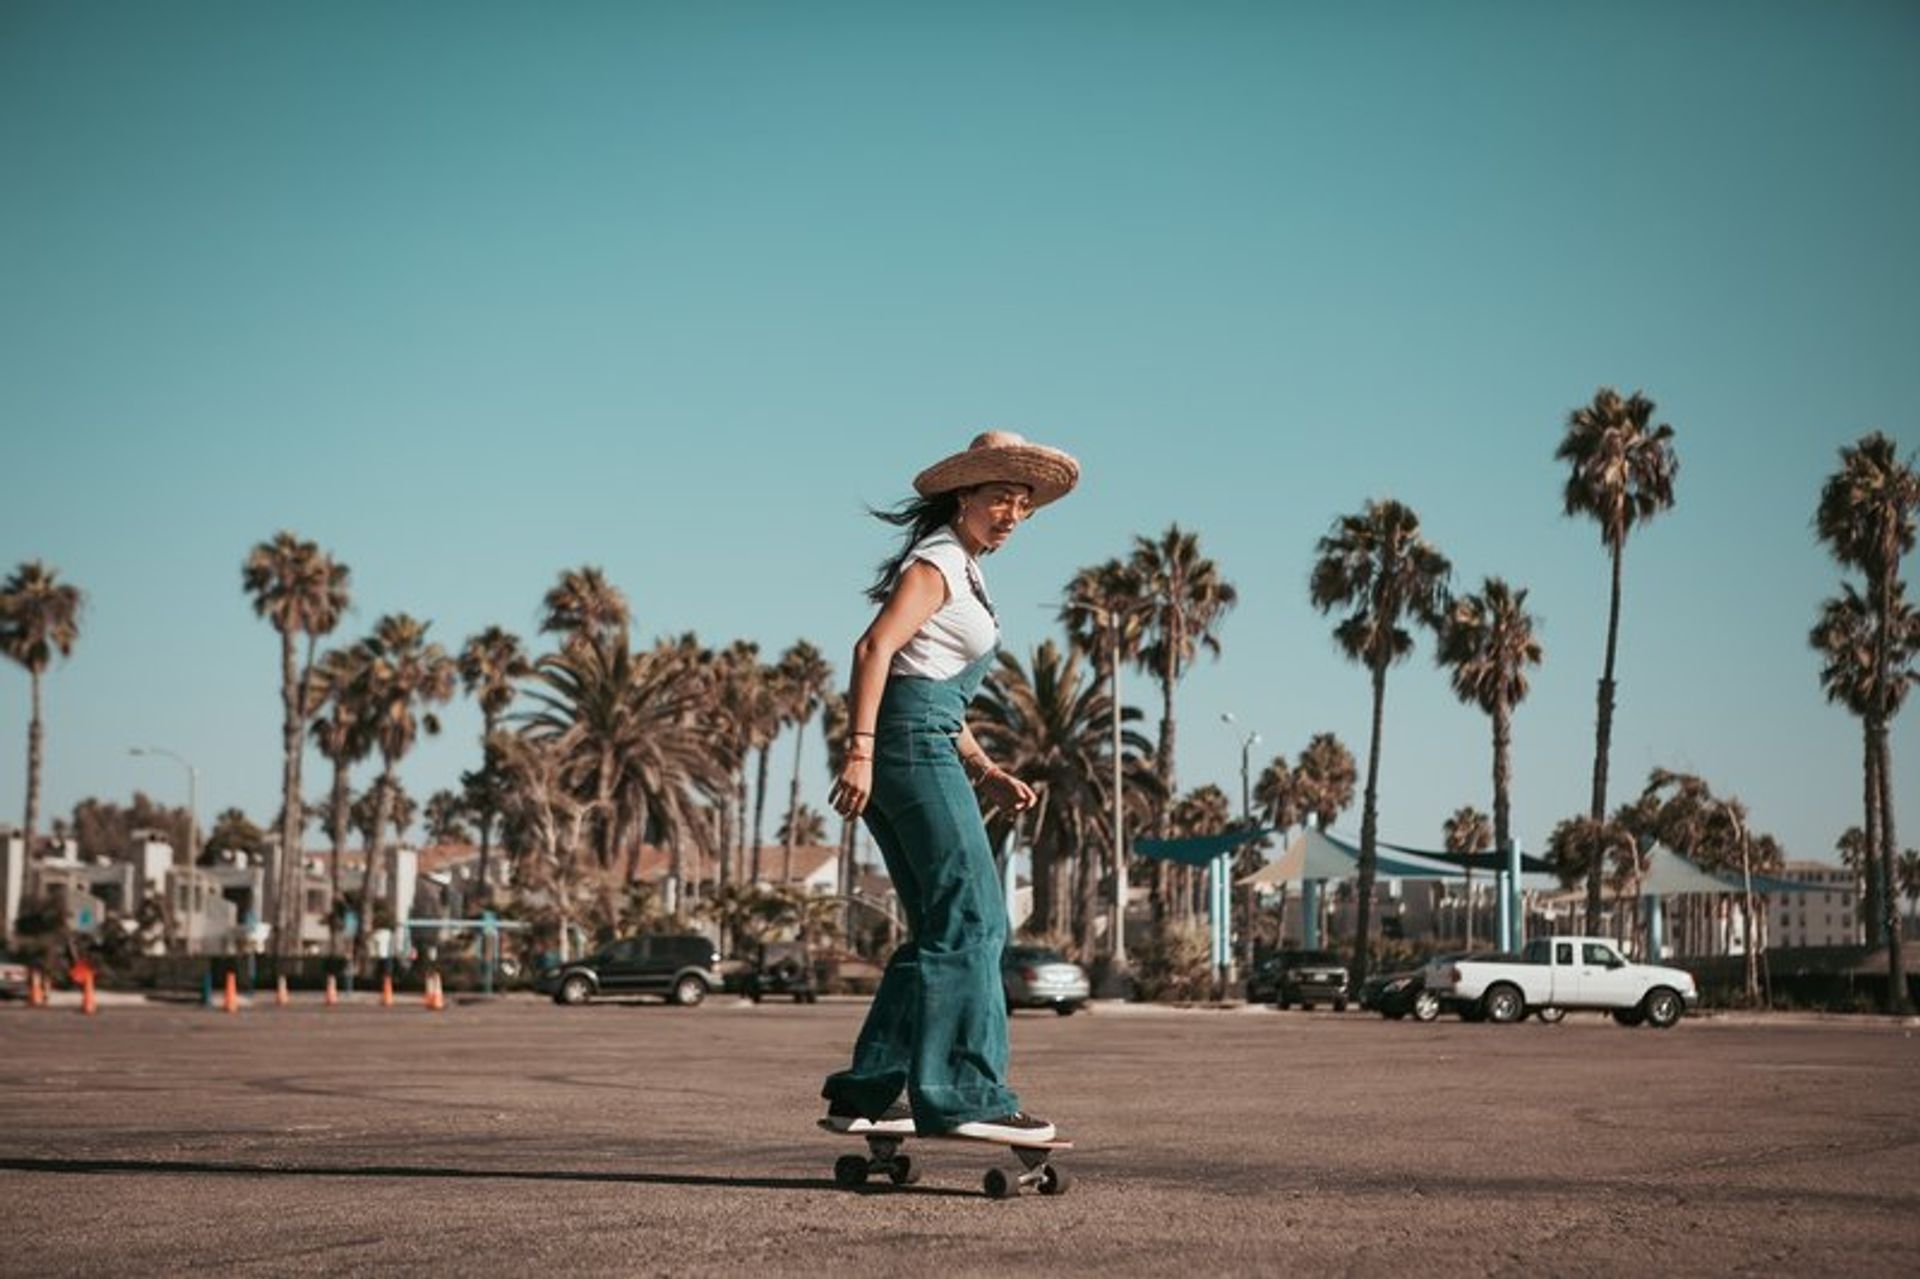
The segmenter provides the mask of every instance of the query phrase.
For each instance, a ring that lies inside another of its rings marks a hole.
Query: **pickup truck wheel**
[[[1535,1014],[1540,1021],[1547,1024],[1556,1024],[1564,1020],[1567,1011],[1562,1008],[1549,1006],[1537,1009]]]
[[[1510,1024],[1524,1018],[1526,1009],[1524,997],[1518,989],[1510,985],[1500,984],[1488,991],[1484,997],[1483,1004],[1487,1020],[1497,1024]]]
[[[1657,988],[1647,994],[1640,1007],[1646,1024],[1659,1029],[1669,1028],[1679,1020],[1685,1007],[1677,993],[1665,988]]]
[[[1414,1019],[1421,1022],[1430,1022],[1438,1018],[1441,1010],[1438,996],[1429,991],[1423,991],[1415,997],[1411,1010]]]

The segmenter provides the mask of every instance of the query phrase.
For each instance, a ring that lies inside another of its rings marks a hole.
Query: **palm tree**
[[[299,948],[302,817],[301,812],[301,771],[303,736],[311,708],[307,700],[318,637],[332,633],[349,604],[349,569],[313,543],[283,529],[270,541],[256,544],[243,565],[243,588],[251,597],[256,615],[267,619],[280,635],[283,715],[283,767],[280,836],[269,896],[273,943],[278,955],[296,954]],[[304,668],[296,664],[296,635],[307,637]]]
[[[530,678],[535,670],[518,637],[496,625],[468,638],[457,660],[464,692],[477,700],[483,715],[483,744],[492,738],[516,694],[516,682]],[[491,896],[490,859],[494,818],[493,779],[489,774],[494,762],[483,754],[482,777],[469,790],[469,798],[478,802],[471,807],[478,826],[480,849],[478,879],[482,901]]]
[[[1615,824],[1640,827],[1653,838],[1708,870],[1739,870],[1746,882],[1742,923],[1748,997],[1760,999],[1758,957],[1755,942],[1756,911],[1765,901],[1755,897],[1750,880],[1754,873],[1778,868],[1781,856],[1777,840],[1751,830],[1746,805],[1734,795],[1717,796],[1703,777],[1658,766],[1651,771],[1636,813]]]
[[[832,669],[817,648],[808,641],[800,640],[783,653],[777,667],[777,679],[783,698],[786,722],[795,727],[794,764],[788,808],[790,814],[799,810],[800,772],[802,748],[806,729],[818,709],[832,680]],[[792,857],[795,844],[793,823],[787,823],[782,834],[783,854],[782,883],[790,882],[792,875]]]
[[[1048,936],[1067,922],[1083,947],[1092,941],[1091,897],[1097,881],[1084,860],[1086,848],[1102,835],[1113,776],[1109,727],[1112,714],[1107,691],[1097,678],[1090,678],[1080,654],[1047,640],[1034,650],[1026,666],[1011,652],[1001,652],[971,713],[971,727],[984,750],[1036,791],[1031,830],[1033,903],[1026,930]],[[1140,771],[1151,746],[1138,732],[1122,727],[1123,770]],[[1004,833],[1016,819],[1001,812],[992,823],[996,834]],[[1124,725],[1140,719],[1136,708],[1122,707],[1119,717]],[[1069,917],[1067,883],[1077,888]]]
[[[837,778],[845,766],[850,742],[851,708],[848,696],[837,690],[828,690],[824,697],[821,720],[829,779]],[[853,856],[856,825],[852,817],[842,817],[837,878],[842,895],[851,893],[853,885]],[[849,901],[845,923],[851,927],[851,905]]]
[[[1544,650],[1535,636],[1536,620],[1526,611],[1527,590],[1514,590],[1499,577],[1485,579],[1481,592],[1457,598],[1448,612],[1436,651],[1437,660],[1450,670],[1452,688],[1460,701],[1478,706],[1491,717],[1493,744],[1493,805],[1492,846],[1504,853],[1511,848],[1510,796],[1511,780],[1510,750],[1512,712],[1529,694],[1527,668],[1541,665]],[[1471,945],[1471,859],[1468,863],[1468,941]]]
[[[774,666],[762,664],[753,678],[745,711],[750,727],[748,733],[752,748],[757,751],[757,761],[749,872],[751,880],[757,883],[763,879],[762,855],[766,800],[769,786],[771,748],[786,722],[784,694],[778,669]]]
[[[382,769],[376,794],[375,817],[365,879],[369,890],[377,869],[384,865],[386,832],[393,797],[398,788],[397,765],[411,750],[422,730],[431,735],[439,733],[439,718],[427,708],[447,702],[454,695],[458,664],[439,645],[426,639],[430,625],[402,613],[383,616],[361,645],[365,666],[361,678],[361,694],[367,709],[372,739],[381,756]],[[397,876],[388,875],[389,910],[397,913]],[[363,918],[368,917],[367,889],[363,889]]]
[[[1369,761],[1364,796],[1356,906],[1356,931],[1353,979],[1356,985],[1365,981],[1370,960],[1372,902],[1377,870],[1378,778],[1387,669],[1410,653],[1413,639],[1401,622],[1409,618],[1437,631],[1448,608],[1449,561],[1424,538],[1415,511],[1391,499],[1367,502],[1361,513],[1342,517],[1319,542],[1309,588],[1313,605],[1324,614],[1343,607],[1350,610],[1335,627],[1334,636],[1345,655],[1369,669],[1372,685],[1372,720]]]
[[[1900,856],[1897,871],[1898,887],[1908,903],[1908,912],[1910,916],[1920,910],[1920,850],[1907,849]]]
[[[1675,431],[1667,424],[1649,427],[1656,405],[1638,391],[1623,399],[1613,388],[1600,388],[1590,403],[1572,411],[1555,457],[1571,465],[1564,491],[1564,511],[1567,516],[1587,515],[1597,522],[1611,561],[1610,605],[1603,671],[1597,694],[1596,747],[1589,815],[1594,822],[1602,821],[1606,812],[1608,760],[1615,695],[1614,679],[1621,600],[1622,558],[1631,529],[1672,506],[1679,462],[1672,446]],[[1601,864],[1591,864],[1587,884],[1587,928],[1597,929],[1601,906]]]
[[[1878,618],[1873,655],[1868,724],[1873,737],[1873,759],[1868,768],[1877,792],[1879,861],[1889,966],[1889,1010],[1902,1013],[1909,1009],[1899,917],[1892,890],[1898,846],[1891,790],[1892,766],[1889,728],[1913,679],[1910,662],[1899,661],[1897,651],[1908,628],[1899,621],[1901,559],[1916,545],[1916,511],[1920,511],[1920,471],[1899,457],[1894,442],[1878,431],[1840,450],[1840,469],[1823,484],[1815,517],[1816,534],[1842,566],[1860,570],[1866,579],[1868,604]]]
[[[1092,656],[1096,676],[1107,684],[1111,741],[1109,755],[1112,777],[1109,795],[1111,826],[1108,836],[1113,866],[1113,903],[1110,924],[1110,959],[1116,974],[1126,970],[1125,918],[1130,893],[1129,860],[1126,843],[1123,729],[1119,673],[1123,665],[1137,660],[1142,641],[1145,613],[1141,587],[1126,563],[1117,559],[1079,570],[1065,588],[1060,619],[1076,652]]]
[[[1314,818],[1320,829],[1325,830],[1353,803],[1358,776],[1356,762],[1350,750],[1331,731],[1313,735],[1299,756],[1294,771],[1294,780],[1300,812]]]
[[[1878,899],[1874,849],[1865,831],[1860,826],[1850,826],[1839,836],[1835,846],[1843,865],[1851,871],[1860,890],[1858,917],[1869,940],[1872,940],[1875,921],[1884,917],[1875,907]]]
[[[1820,681],[1828,701],[1840,704],[1860,719],[1863,735],[1865,829],[1852,828],[1864,840],[1863,879],[1863,918],[1869,943],[1883,943],[1888,911],[1888,879],[1879,835],[1883,812],[1878,782],[1880,759],[1876,709],[1878,702],[1877,665],[1882,625],[1880,615],[1869,599],[1845,582],[1840,595],[1823,602],[1820,615],[1809,636],[1809,643],[1822,658]],[[1891,631],[1893,667],[1903,669],[1911,664],[1916,647],[1913,615],[1901,591],[1895,593]]]
[[[350,778],[351,768],[369,754],[373,745],[366,708],[362,701],[365,654],[362,647],[328,649],[315,667],[316,690],[309,704],[316,710],[310,729],[316,746],[333,767],[330,797],[322,810],[331,839],[328,955],[337,955],[339,921],[336,908],[341,899],[341,875],[351,817]]]
[[[1276,755],[1254,780],[1253,795],[1256,811],[1261,821],[1284,832],[1299,824],[1304,813],[1301,805],[1302,789],[1299,779],[1283,755]]]
[[[1463,947],[1470,951],[1473,944],[1473,929],[1474,903],[1472,873],[1473,857],[1495,844],[1494,833],[1486,815],[1472,806],[1463,806],[1455,811],[1443,824],[1444,847],[1449,852],[1463,857],[1465,869]]]
[[[722,886],[733,882],[738,849],[743,870],[747,835],[747,763],[759,740],[759,729],[764,717],[765,693],[765,669],[758,660],[758,644],[738,639],[717,655],[713,672],[715,708],[721,734],[725,737],[725,752],[732,777],[732,792],[727,806],[731,836],[724,839],[719,869]]]
[[[595,565],[562,571],[557,584],[548,591],[543,601],[542,633],[557,633],[563,637],[563,646],[577,642],[609,639],[617,633],[624,636],[631,624],[631,610],[625,594],[607,580],[603,570]]]
[[[783,817],[778,829],[778,833],[784,844],[790,849],[796,846],[817,846],[823,844],[826,836],[826,827],[824,817],[809,805],[802,803]]]
[[[36,837],[43,759],[42,677],[56,653],[67,658],[78,638],[83,596],[77,587],[57,582],[58,571],[37,560],[21,564],[0,588],[0,650],[28,671],[31,685],[31,711],[28,740],[28,774],[25,800],[24,835],[30,857]]]
[[[499,793],[504,845],[514,859],[514,883],[546,897],[558,928],[563,959],[569,954],[570,925],[579,916],[582,834],[588,807],[578,799],[566,777],[567,765],[560,738],[499,731],[486,743],[490,755],[497,760],[500,779]]]
[[[1215,563],[1201,554],[1197,534],[1185,532],[1175,523],[1157,540],[1137,536],[1123,586],[1134,594],[1142,629],[1134,661],[1161,684],[1163,710],[1157,756],[1162,794],[1170,797],[1176,793],[1174,693],[1178,683],[1202,649],[1217,656],[1222,649],[1216,632],[1237,600],[1237,590],[1225,580]],[[1155,922],[1164,911],[1162,863],[1155,862]]]
[[[437,845],[465,843],[472,836],[466,824],[469,815],[462,795],[444,788],[433,793],[426,802],[424,809],[428,841]]]

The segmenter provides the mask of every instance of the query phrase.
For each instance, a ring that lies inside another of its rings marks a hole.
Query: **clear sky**
[[[1238,788],[1239,742],[1222,711],[1262,734],[1254,765],[1329,729],[1365,757],[1369,689],[1306,600],[1314,540],[1371,496],[1410,502],[1467,589],[1493,573],[1530,588],[1549,656],[1516,720],[1515,823],[1529,848],[1586,803],[1608,578],[1595,527],[1561,517],[1555,449],[1567,412],[1603,385],[1646,390],[1678,433],[1678,505],[1629,544],[1611,789],[1623,800],[1656,764],[1699,770],[1802,857],[1824,857],[1861,809],[1859,728],[1821,698],[1805,633],[1839,577],[1809,529],[1817,490],[1841,445],[1874,428],[1920,446],[1912,379],[1920,344],[1920,8],[1909,3],[1383,4],[6,3],[0,14],[0,570],[40,556],[88,593],[81,645],[47,680],[46,812],[88,796],[184,798],[179,769],[126,748],[165,745],[200,767],[202,817],[234,804],[266,823],[279,803],[278,643],[239,589],[248,547],[287,527],[331,549],[353,569],[352,640],[390,610],[426,617],[448,648],[493,622],[532,636],[543,592],[564,567],[598,563],[636,604],[638,635],[818,642],[843,674],[886,530],[861,514],[985,426],[1013,428],[1082,458],[1084,489],[1034,520],[988,569],[1011,644],[1038,644],[1068,576],[1175,522],[1194,529],[1243,600],[1179,695],[1179,782]],[[1382,835],[1430,845],[1453,807],[1490,804],[1487,721],[1452,699],[1427,641],[1388,681]],[[402,770],[421,799],[474,762],[479,714],[463,700]],[[28,681],[0,670],[0,815],[22,813]],[[1908,711],[1894,739],[1902,842],[1920,843],[1920,711]],[[818,730],[807,738],[807,794],[825,807]],[[1158,717],[1156,692],[1135,676],[1126,693]]]

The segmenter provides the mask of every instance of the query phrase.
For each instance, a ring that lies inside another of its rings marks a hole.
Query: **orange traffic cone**
[[[326,1007],[335,1007],[339,1003],[336,977],[330,973],[326,976],[324,1002]]]
[[[424,1006],[428,1011],[441,1011],[444,1007],[439,984],[439,974],[431,973],[426,977]]]
[[[29,980],[28,1007],[43,1007],[47,1005],[47,993],[39,970],[35,968],[29,970]]]
[[[228,1014],[238,1013],[237,975],[230,970],[225,976],[223,1007]]]
[[[383,974],[380,1001],[382,1007],[392,1007],[394,1002],[393,995],[393,983],[391,974]]]
[[[282,975],[277,977],[276,982],[275,1003],[277,1007],[284,1008],[290,1006],[290,998],[286,978]]]
[[[93,1015],[97,1013],[97,1005],[93,975],[90,971],[86,971],[82,977],[82,1013],[88,1015]]]

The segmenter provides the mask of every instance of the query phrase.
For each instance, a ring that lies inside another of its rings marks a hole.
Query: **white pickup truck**
[[[1622,1025],[1668,1028],[1698,1004],[1698,990],[1691,974],[1676,968],[1631,963],[1620,954],[1614,942],[1605,938],[1560,936],[1528,941],[1519,957],[1459,958],[1435,960],[1424,972],[1425,987],[1464,1018],[1506,1023],[1522,1020],[1529,1011],[1587,1009],[1608,1010]]]

